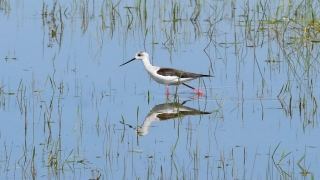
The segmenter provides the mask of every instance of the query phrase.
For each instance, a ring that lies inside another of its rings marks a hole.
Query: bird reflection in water
[[[184,105],[186,101],[182,103],[181,104],[176,102],[172,103],[166,103],[157,105],[149,112],[144,121],[142,125],[137,127],[138,128],[134,128],[135,130],[139,136],[143,136],[147,134],[148,134],[150,125],[152,122],[172,119],[189,115],[196,115],[211,114],[212,112],[201,111],[196,109],[185,106]],[[125,124],[129,126],[129,127],[133,128],[131,125]]]

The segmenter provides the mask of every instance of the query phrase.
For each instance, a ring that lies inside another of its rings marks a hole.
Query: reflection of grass
[[[300,174],[301,172],[302,176],[306,176],[311,173],[308,171],[299,164],[304,160],[305,156],[304,154],[304,156],[300,158],[297,164],[301,171]]]
[[[11,0],[0,0],[0,12],[3,11],[5,11],[3,12],[9,16],[11,10],[10,1]]]
[[[317,86],[319,67],[319,41],[320,24],[317,18],[319,3],[310,1],[304,3],[292,5],[279,5],[271,1],[259,1],[255,6],[238,8],[229,8],[223,0],[212,3],[200,0],[190,1],[192,10],[191,14],[180,1],[160,1],[150,9],[146,0],[137,0],[133,7],[123,7],[120,1],[103,1],[98,14],[94,14],[94,8],[89,3],[94,2],[98,8],[100,2],[94,1],[81,1],[78,6],[77,1],[73,1],[71,7],[63,6],[59,7],[59,0],[50,7],[44,2],[41,16],[43,21],[44,33],[49,40],[47,46],[52,48],[55,43],[61,46],[64,29],[64,26],[76,26],[76,21],[80,21],[83,35],[89,33],[90,25],[97,26],[94,36],[100,50],[114,38],[119,38],[125,49],[131,37],[143,44],[145,49],[157,44],[171,53],[183,49],[188,49],[190,43],[197,42],[200,37],[208,38],[208,42],[202,44],[211,63],[211,73],[215,63],[221,60],[223,56],[229,56],[227,50],[225,55],[220,52],[233,46],[238,68],[236,72],[247,71],[244,64],[251,59],[246,58],[249,51],[267,47],[268,57],[256,57],[253,63],[257,66],[261,80],[255,81],[261,84],[262,91],[272,85],[265,76],[268,67],[260,68],[266,63],[276,63],[280,71],[285,70],[287,80],[279,91],[279,100],[285,115],[293,119],[294,115],[300,116],[302,120],[301,126],[305,133],[308,127],[314,128],[318,122]],[[43,88],[28,93],[40,98],[33,101],[40,104],[44,121],[45,146],[47,155],[47,167],[52,168],[54,173],[63,172],[64,164],[85,164],[85,157],[75,156],[65,161],[61,160],[61,151],[66,147],[61,147],[61,140],[53,137],[56,131],[54,122],[55,114],[59,113],[59,124],[63,118],[62,111],[61,97],[55,94],[59,85],[54,76],[48,75]],[[184,146],[180,117],[178,118],[177,129],[177,136],[171,147],[170,156],[172,164],[172,172],[166,172],[166,167],[161,164],[153,164],[159,168],[161,177],[183,178],[188,179],[194,174],[200,173],[201,158],[201,144],[197,138],[196,143],[189,152],[191,162],[194,166],[194,173],[187,171],[191,168],[182,166],[178,154],[179,146]],[[105,125],[107,143],[105,151],[106,164],[110,164],[111,173],[115,161],[118,157],[122,145],[128,143],[126,131],[124,131],[117,147],[113,147],[112,140],[117,141],[116,126],[109,120]],[[21,79],[17,93],[9,91],[11,86],[3,84],[0,86],[1,106],[5,110],[7,103],[5,95],[16,95],[19,109],[21,114],[27,116],[27,107],[33,110],[27,102],[28,88]],[[283,166],[294,150],[283,150],[280,157],[275,156],[280,144],[273,151],[272,157],[273,163],[284,179],[289,179],[294,174],[293,170],[284,170]],[[224,104],[226,100],[214,94],[213,99],[218,108],[213,118],[217,123],[216,116],[225,121],[225,109]],[[28,157],[24,154],[25,160],[30,160],[31,164],[30,171],[32,175],[36,175],[36,156],[38,149],[34,146],[30,146],[26,151],[31,151]],[[216,168],[223,170],[223,175],[228,177],[228,158],[224,158],[228,149],[220,151],[219,164]],[[82,106],[78,105],[74,130],[82,136],[83,132]],[[223,40],[231,33],[222,31],[219,23],[226,21],[231,24],[230,29],[234,28],[234,39],[229,42]],[[314,175],[302,163],[307,159],[305,154],[297,163],[303,176]],[[10,0],[0,0],[0,11],[9,14],[10,10]],[[239,72],[236,78],[241,83],[239,96],[244,103],[245,98],[244,91],[245,85]],[[81,97],[81,80],[75,79],[75,98]],[[7,161],[4,168],[9,170],[11,155],[5,144],[5,156]],[[49,81],[52,92],[48,101],[42,99],[47,92],[46,86]],[[211,153],[205,156],[208,161],[207,170],[213,172],[211,161]],[[101,122],[100,113],[95,122],[98,134]],[[147,102],[149,106],[152,99],[148,90]],[[217,129],[210,128],[209,133],[218,134]],[[139,105],[136,112],[137,125],[139,117]],[[144,154],[139,150],[131,150],[137,154]],[[231,112],[240,107],[239,103],[235,102],[236,106]],[[76,154],[80,154],[81,148],[77,147]],[[37,119],[36,113],[32,112],[33,119]],[[99,171],[94,177],[99,178],[101,175]],[[148,174],[153,168],[148,165]],[[129,158],[124,155],[124,161],[127,162]],[[52,60],[54,70],[55,54]],[[229,63],[229,59],[225,58],[225,64]],[[174,101],[180,102],[176,95]],[[274,6],[277,12],[271,12]],[[242,119],[244,119],[244,110],[242,110]],[[61,123],[57,131],[61,132]],[[219,7],[220,1],[225,4]],[[235,10],[242,15],[234,14]],[[63,87],[59,92],[63,95]],[[262,120],[265,115],[262,110]],[[180,176],[181,168],[184,174]],[[8,55],[5,60],[11,59]],[[213,58],[214,54],[219,58]],[[8,87],[8,93],[4,92]],[[246,173],[242,176],[246,179]],[[189,131],[192,140],[191,130]],[[106,39],[105,34],[109,35]]]
[[[310,174],[311,177],[309,178],[314,179],[314,173],[310,172],[299,164],[304,160],[305,160],[305,156],[307,155],[304,155],[304,156],[300,158],[297,164],[301,171],[300,174],[304,177],[305,177]]]
[[[291,152],[287,153],[286,153],[284,149],[282,153],[282,154],[279,160],[276,162],[275,158],[275,154],[280,144],[280,142],[274,150],[272,155],[272,159],[273,163],[277,169],[282,175],[285,179],[289,177],[291,177],[291,175],[287,172],[282,169],[281,164],[282,160],[288,156]]]
[[[276,148],[275,148],[271,157],[274,165],[281,174],[284,179],[290,178],[294,176],[294,167],[292,171],[293,172],[288,171],[284,171],[282,167],[283,163],[282,162],[286,157],[287,159],[289,154],[290,156],[291,152],[287,153],[285,152],[287,151],[283,150],[279,160],[276,160],[275,157],[276,152],[280,144],[281,143],[279,143]],[[310,174],[311,175],[311,179],[314,179],[314,176],[312,172],[310,172],[302,166],[300,164],[305,158],[306,155],[302,156],[304,157],[301,157],[297,163],[297,164],[301,171],[300,174],[305,177],[306,176]],[[288,161],[288,162],[290,166],[290,158]]]

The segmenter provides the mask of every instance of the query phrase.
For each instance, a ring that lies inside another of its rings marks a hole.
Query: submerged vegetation
[[[44,177],[58,179],[154,179],[317,179],[320,175],[317,171],[319,154],[316,139],[319,134],[318,125],[319,75],[320,11],[318,1],[209,1],[156,1],[97,1],[81,0],[44,2],[40,5],[18,1],[0,0],[0,14],[7,34],[0,47],[3,59],[1,63],[0,108],[0,178],[35,179]],[[156,84],[143,84],[147,78],[135,80],[136,67],[126,69],[127,73],[114,68],[131,53],[126,52],[142,48],[149,52],[152,61],[157,60],[170,65],[179,60],[181,66],[202,66],[205,73],[214,75],[213,80],[199,81],[198,85],[206,88],[206,96],[198,97],[176,90],[167,103]]]

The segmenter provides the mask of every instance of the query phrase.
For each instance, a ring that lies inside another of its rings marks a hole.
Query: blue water
[[[197,23],[193,25],[189,19],[196,5],[188,2],[181,2],[178,16],[182,19],[175,23],[169,21],[173,16],[168,3],[163,10],[164,4],[147,4],[147,20],[132,8],[123,8],[127,6],[136,6],[136,3],[121,1],[112,13],[109,2],[89,2],[87,15],[88,27],[83,23],[82,12],[83,2],[78,2],[77,8],[74,2],[59,2],[55,10],[55,20],[42,16],[43,3],[29,3],[16,1],[10,3],[10,12],[1,7],[0,18],[2,22],[0,52],[2,59],[0,66],[1,83],[0,104],[0,177],[10,179],[30,179],[34,170],[36,178],[86,179],[100,177],[106,179],[162,179],[260,179],[285,177],[276,164],[293,177],[302,178],[297,162],[304,157],[300,165],[311,173],[317,178],[319,133],[318,122],[319,115],[315,101],[319,99],[317,72],[318,67],[316,62],[310,71],[305,71],[303,60],[292,61],[296,71],[289,65],[283,50],[276,40],[267,37],[273,36],[272,31],[248,35],[244,26],[242,3],[236,2],[235,16],[229,13],[232,8],[220,1],[214,2],[210,6],[227,11],[214,11],[205,1]],[[174,98],[176,87],[172,86],[169,102],[180,102],[187,101],[183,106],[212,113],[205,115],[191,115],[150,123],[148,133],[143,136],[138,136],[134,129],[142,125],[150,111],[157,105],[166,103],[165,87],[150,79],[141,62],[136,61],[119,68],[119,65],[133,58],[136,52],[142,50],[148,51],[152,64],[163,67],[171,67],[197,73],[214,74],[213,78],[205,78],[187,83],[203,90],[205,94],[198,99],[193,91],[183,86],[178,87],[178,99]],[[299,98],[306,100],[305,109],[299,113]],[[107,27],[102,29],[101,9]],[[46,2],[49,14],[52,9],[53,4]],[[49,162],[57,162],[60,171],[54,171],[54,163]],[[56,37],[52,37],[52,29],[56,29]],[[254,21],[252,28],[257,28],[258,21]],[[59,8],[62,8],[62,18],[60,22]],[[56,152],[58,161],[51,160]],[[282,154],[289,154],[280,162]],[[287,91],[279,92],[287,85]],[[272,59],[278,62],[265,62]],[[274,152],[274,164],[271,157]],[[210,42],[210,32],[213,38]]]

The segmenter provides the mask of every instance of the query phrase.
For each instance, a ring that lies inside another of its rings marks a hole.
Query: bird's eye
[[[138,55],[139,57],[142,56],[140,53]]]

